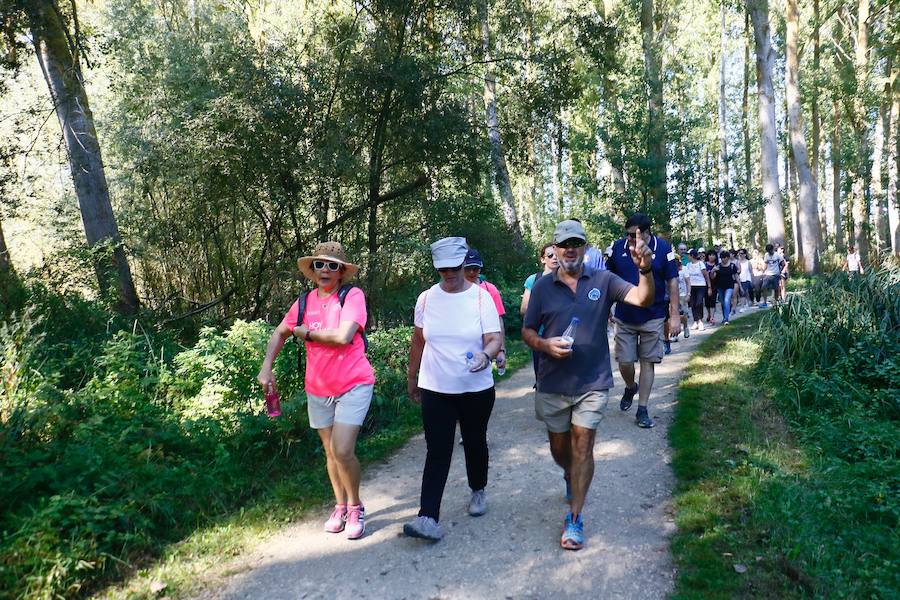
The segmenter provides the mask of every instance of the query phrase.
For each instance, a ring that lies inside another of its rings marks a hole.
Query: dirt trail
[[[366,470],[362,490],[368,513],[367,536],[354,542],[321,530],[329,509],[314,511],[307,520],[286,528],[228,567],[231,576],[217,589],[208,590],[201,598],[231,599],[244,598],[273,600],[306,598],[353,599],[589,598],[664,598],[671,592],[675,573],[666,537],[675,530],[669,505],[675,476],[671,473],[667,431],[672,419],[676,389],[695,345],[712,332],[709,328],[673,345],[673,352],[658,367],[649,409],[658,426],[648,431],[634,425],[635,408],[624,414],[617,406],[623,388],[619,373],[595,445],[596,471],[584,513],[586,546],[578,552],[560,550],[558,542],[566,509],[562,474],[551,458],[543,425],[534,419],[531,369],[526,367],[498,386],[497,401],[489,426],[490,466],[487,515],[472,519],[465,511],[468,494],[461,446],[456,449],[442,507],[442,521],[447,537],[435,544],[403,536],[402,524],[416,515],[425,449],[424,436],[418,435],[385,464]]]

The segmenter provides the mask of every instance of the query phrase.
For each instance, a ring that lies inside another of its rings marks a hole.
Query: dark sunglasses
[[[555,245],[558,247],[564,249],[577,248],[582,247],[587,243],[583,240],[576,238],[571,238]]]
[[[332,261],[327,262],[319,260],[315,260],[312,264],[313,268],[320,271],[326,269],[330,271],[339,271],[342,265],[340,263]]]
[[[437,270],[441,273],[458,271],[462,269],[462,265],[458,265],[460,266],[452,267],[448,267],[438,268]]]

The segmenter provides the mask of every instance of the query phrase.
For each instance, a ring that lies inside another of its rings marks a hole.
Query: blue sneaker
[[[560,542],[562,548],[570,550],[578,550],[582,548],[584,543],[583,524],[581,514],[575,519],[571,512],[566,515],[564,528]]]
[[[765,303],[758,304],[758,308],[768,308],[768,303],[764,302]]]
[[[664,349],[664,354],[667,355],[671,354],[672,350],[671,349],[671,345],[670,341],[666,340],[663,341]]]

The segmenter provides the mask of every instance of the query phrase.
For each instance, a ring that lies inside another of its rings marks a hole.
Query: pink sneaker
[[[365,530],[365,508],[361,505],[349,505],[346,519],[346,528],[347,538],[353,540],[361,538],[364,534]]]
[[[325,524],[325,531],[331,533],[339,533],[345,529],[345,522],[347,519],[347,504],[336,504],[334,510]]]

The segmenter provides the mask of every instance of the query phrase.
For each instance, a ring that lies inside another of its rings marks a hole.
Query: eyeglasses
[[[446,267],[436,269],[441,273],[452,272],[458,271],[462,269],[462,265],[458,265],[460,266],[452,267]]]
[[[543,255],[543,258],[547,259],[551,259],[555,258],[555,254],[551,253],[550,253]]]
[[[342,265],[340,263],[333,261],[327,261],[315,260],[312,264],[314,270],[327,270],[335,272],[340,270]]]
[[[637,239],[637,238],[640,234],[640,232],[627,232],[626,230],[625,235],[630,239]]]
[[[576,238],[571,238],[556,244],[557,247],[565,249],[576,248],[582,247],[587,243],[583,240]]]

